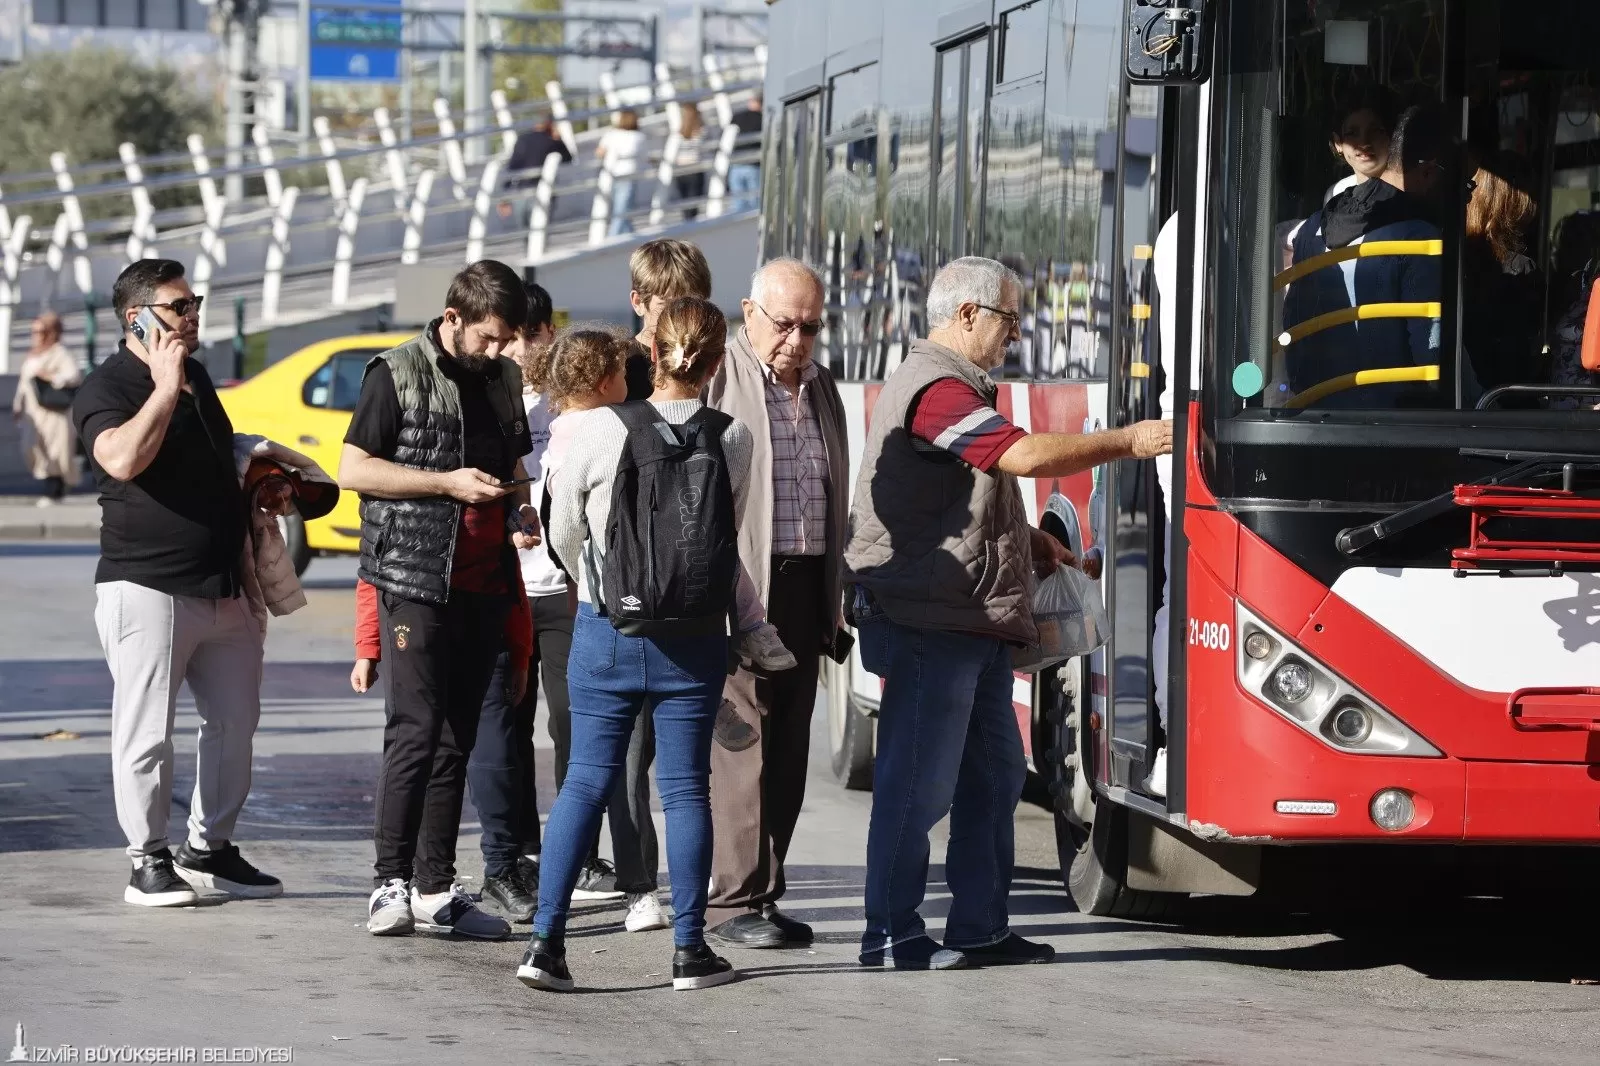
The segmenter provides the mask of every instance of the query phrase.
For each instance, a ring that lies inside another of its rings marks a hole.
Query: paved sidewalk
[[[0,496],[0,540],[98,540],[102,514],[95,494],[73,494],[54,506],[38,507],[38,497],[28,495]]]

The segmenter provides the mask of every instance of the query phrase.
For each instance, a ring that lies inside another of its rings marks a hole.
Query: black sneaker
[[[529,893],[520,870],[514,866],[501,875],[486,876],[483,883],[483,897],[497,905],[512,922],[527,923],[531,921],[537,905],[537,899]]]
[[[228,844],[219,849],[207,851],[194,850],[186,842],[180,845],[174,863],[177,874],[195,888],[212,888],[240,898],[271,898],[282,894],[283,886],[280,880],[260,871],[243,859],[235,845]]]
[[[618,891],[615,870],[608,861],[597,858],[592,860],[583,867],[570,898],[575,902],[604,901],[621,899],[625,893]]]
[[[125,903],[147,907],[193,906],[199,901],[194,889],[174,871],[170,849],[164,848],[157,852],[144,856],[133,869],[124,897]]]
[[[995,944],[979,947],[964,947],[959,949],[974,966],[1016,965],[1023,964],[1042,964],[1052,961],[1056,951],[1051,945],[1028,941],[1014,933],[1009,933],[1006,938]]]
[[[966,968],[969,964],[965,954],[961,951],[943,947],[926,935],[922,935],[882,948],[862,952],[859,956],[859,963],[866,968],[891,967],[898,970],[945,970]]]
[[[517,979],[530,987],[553,991],[571,991],[574,987],[565,959],[564,944],[535,933],[531,938],[522,962],[517,971]]]
[[[680,947],[675,950],[673,961],[673,990],[695,990],[713,987],[733,981],[737,975],[732,965],[725,959],[717,955],[705,943],[694,947]]]
[[[540,881],[540,859],[538,855],[524,855],[519,856],[516,862],[516,868],[528,893],[537,898]]]

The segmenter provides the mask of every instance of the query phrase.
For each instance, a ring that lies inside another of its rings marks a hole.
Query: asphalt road
[[[570,936],[570,961],[583,995],[535,994],[512,978],[522,945],[372,938],[361,929],[371,867],[370,824],[382,705],[347,689],[352,565],[319,560],[309,573],[311,605],[273,627],[253,794],[237,835],[251,858],[287,882],[284,899],[148,912],[120,902],[126,874],[108,783],[109,685],[92,629],[94,549],[70,544],[0,544],[0,1055],[23,1022],[28,1046],[90,1048],[292,1048],[294,1062],[805,1063],[1030,1063],[1049,1062],[1322,1063],[1595,1062],[1600,1034],[1600,988],[1572,982],[1600,975],[1589,932],[1593,913],[1538,912],[1491,900],[1357,921],[1276,914],[1228,902],[1203,907],[1191,928],[1159,928],[1080,916],[1060,888],[1051,822],[1039,810],[1020,811],[1012,922],[1020,933],[1049,940],[1060,952],[1053,966],[931,974],[867,972],[856,968],[868,795],[842,792],[828,777],[819,715],[810,792],[792,858],[790,908],[822,933],[812,951],[729,951],[743,980],[705,993],[670,992],[670,933],[625,934],[618,907],[584,907]],[[174,827],[180,826],[193,772],[193,706],[180,706]],[[469,804],[463,818],[463,873],[478,875],[476,818]],[[946,897],[937,866],[926,912],[936,933]],[[1380,876],[1359,889],[1377,899],[1389,889]],[[541,728],[541,771],[551,756]],[[38,739],[60,729],[77,739]]]

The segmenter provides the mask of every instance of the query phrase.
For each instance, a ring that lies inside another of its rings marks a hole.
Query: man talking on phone
[[[193,905],[199,885],[246,898],[278,896],[283,885],[245,860],[230,838],[250,788],[253,736],[259,720],[263,649],[259,629],[241,589],[240,560],[247,529],[246,506],[233,464],[233,427],[202,364],[191,357],[198,345],[200,298],[194,294],[178,261],[149,259],[124,269],[113,287],[113,308],[126,333],[119,347],[79,388],[71,413],[96,477],[102,510],[101,552],[96,574],[96,624],[113,680],[111,741],[115,806],[134,868],[123,898],[130,904],[155,907]],[[167,839],[173,774],[172,724],[178,690],[187,680],[200,718],[187,836],[173,855]]]
[[[381,649],[387,676],[385,733],[375,815],[376,886],[369,900],[368,931],[375,935],[403,935],[418,931],[494,940],[510,935],[509,923],[478,908],[455,880],[455,854],[468,761],[476,739],[479,715],[502,643],[507,614],[518,602],[519,564],[515,550],[537,545],[537,517],[529,503],[521,460],[533,447],[522,398],[522,371],[505,353],[529,314],[522,278],[505,264],[485,259],[462,270],[451,282],[444,312],[417,337],[369,362],[341,457],[339,483],[361,494],[361,578],[378,590]]]

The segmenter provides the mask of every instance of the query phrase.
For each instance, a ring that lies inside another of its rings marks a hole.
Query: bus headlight
[[[1389,832],[1398,832],[1411,826],[1417,810],[1410,794],[1399,788],[1389,788],[1376,793],[1372,798],[1369,809],[1372,820],[1379,828]]]
[[[1241,686],[1289,721],[1335,750],[1356,754],[1438,757],[1443,754],[1409,726],[1240,604],[1237,608],[1236,670]]]

